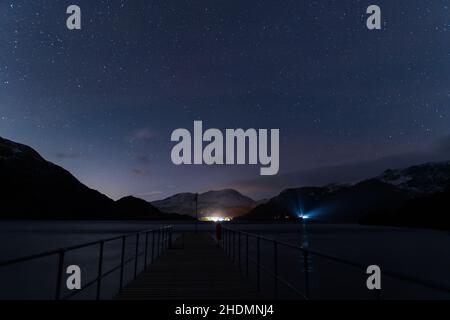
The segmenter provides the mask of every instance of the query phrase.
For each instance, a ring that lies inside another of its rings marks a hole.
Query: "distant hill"
[[[0,192],[1,196],[0,209],[0,219],[161,219],[168,218],[173,219],[174,215],[166,215],[155,208],[150,203],[134,198],[125,198],[116,202],[97,191],[89,188],[80,182],[66,170],[46,160],[30,147],[4,139],[0,137]],[[186,219],[180,215],[180,219]]]
[[[198,195],[198,205],[199,217],[218,215],[229,217],[234,217],[242,215],[251,210],[256,204],[255,200],[243,195],[237,191],[232,189],[224,189],[226,190],[212,191],[204,193]],[[162,200],[152,202],[153,205],[162,211],[167,212],[171,212],[195,216],[195,193],[180,193]]]
[[[149,219],[150,217],[154,220],[194,220],[193,218],[187,215],[182,215],[174,213],[170,213],[162,212],[150,203],[142,199],[136,198],[132,196],[128,196],[116,201],[116,210],[120,216],[129,216],[132,214],[134,219]]]
[[[306,187],[302,188],[293,188],[284,190],[277,196],[257,206],[246,215],[240,218],[244,220],[290,220],[297,220],[300,216],[302,212],[310,211],[319,204],[325,196],[329,193],[329,189],[325,187]]]
[[[321,187],[308,187],[287,189],[265,203],[257,206],[246,215],[237,219],[248,220],[292,220],[304,215],[317,221],[338,222],[383,224],[400,225],[405,221],[410,220],[409,225],[421,225],[410,221],[419,221],[418,217],[414,218],[408,218],[408,212],[416,212],[416,208],[420,208],[422,220],[428,216],[433,222],[427,223],[436,225],[438,221],[446,221],[446,215],[442,210],[438,215],[434,209],[437,205],[450,207],[450,197],[445,198],[450,186],[450,162],[442,162],[440,163],[429,163],[400,170],[387,170],[380,176],[352,185],[332,185]]]

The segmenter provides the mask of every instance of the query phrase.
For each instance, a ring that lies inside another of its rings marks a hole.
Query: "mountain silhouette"
[[[241,219],[250,220],[265,220],[269,219],[282,220],[288,220],[297,219],[303,216],[319,221],[346,223],[356,222],[371,209],[377,207],[398,207],[410,198],[407,192],[402,191],[393,186],[374,179],[370,179],[351,186],[340,186],[308,187],[287,189],[264,204],[257,206]]]
[[[199,217],[218,215],[226,217],[234,217],[242,215],[251,210],[256,204],[255,200],[243,195],[237,191],[232,189],[224,189],[226,190],[213,191],[209,191],[198,195],[198,209]],[[195,215],[195,193],[181,193],[172,196],[165,199],[152,202],[153,205],[163,211],[168,212],[173,212],[186,215]]]
[[[295,220],[302,216],[318,221],[342,223],[362,223],[411,226],[436,226],[448,223],[448,218],[444,211],[439,211],[437,207],[450,208],[450,199],[448,195],[450,184],[450,161],[437,163],[429,163],[398,170],[387,170],[380,176],[362,181],[353,185],[330,185],[322,187],[307,187],[287,189],[265,203],[257,206],[246,215],[237,219],[244,220]],[[420,223],[423,219],[428,219],[428,223]]]
[[[444,162],[440,162],[428,163],[412,166],[405,169],[397,170],[387,170],[380,176],[376,178],[382,181],[394,185],[400,189],[408,191],[413,194],[422,195],[438,193],[446,191],[450,184],[450,161],[446,161]]]
[[[199,217],[218,215],[243,220],[298,220],[301,216],[317,221],[344,223],[356,223],[444,229],[450,229],[450,161],[444,162],[428,163],[395,170],[387,170],[378,176],[352,185],[332,184],[320,187],[306,187],[286,189],[271,199],[257,202],[233,189],[206,192],[198,195],[198,207]],[[130,196],[115,201],[95,190],[89,188],[76,179],[70,172],[46,160],[30,147],[0,137],[0,219],[108,219],[191,220],[195,212],[195,193],[180,193],[165,199],[150,203],[144,200]]]
[[[133,198],[125,198],[116,202],[97,191],[89,188],[76,179],[73,175],[66,170],[46,160],[30,147],[0,137],[0,192],[1,196],[0,211],[0,219],[156,219],[173,218],[173,215],[166,215],[146,201]],[[179,216],[180,220],[188,217]]]
[[[158,209],[148,202],[142,199],[137,198],[132,196],[127,196],[116,201],[116,210],[120,216],[129,216],[130,213],[134,213],[133,216],[134,219],[145,219],[151,217],[156,220],[191,220],[189,216],[182,215],[174,213],[169,213],[163,212]]]

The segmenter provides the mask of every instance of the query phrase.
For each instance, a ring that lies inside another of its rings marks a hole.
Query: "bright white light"
[[[204,221],[217,222],[231,221],[231,218],[218,216],[208,216],[200,219],[200,220]]]

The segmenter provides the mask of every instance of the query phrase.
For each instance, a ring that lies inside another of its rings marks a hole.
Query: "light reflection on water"
[[[301,241],[300,242],[301,246],[305,249],[309,249],[310,245],[310,239],[308,235],[308,229],[306,220],[302,220],[304,221],[300,224],[300,237]],[[304,260],[302,266],[302,272],[306,272],[310,273],[313,272],[313,258],[311,255],[307,255],[307,263],[306,265]],[[307,265],[307,270],[306,268]]]

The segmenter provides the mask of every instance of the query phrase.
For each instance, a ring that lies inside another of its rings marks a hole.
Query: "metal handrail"
[[[164,252],[162,251],[171,247],[172,241],[173,226],[165,226],[160,228],[144,230],[120,236],[113,237],[53,250],[0,262],[0,268],[47,257],[58,255],[58,268],[55,292],[55,300],[65,300],[73,297],[92,285],[97,284],[96,300],[99,300],[101,296],[102,279],[114,272],[120,269],[120,289],[123,288],[124,267],[130,262],[135,261],[134,274],[133,280],[137,276],[138,264],[138,258],[144,255],[145,257],[144,263],[145,269],[148,265],[148,246],[149,234],[152,234],[152,244],[151,263]],[[73,292],[63,297],[61,295],[61,288],[64,269],[64,261],[66,253],[72,251],[98,245],[99,245],[99,251],[98,272],[96,277],[84,285],[82,289]],[[121,255],[121,262],[122,263],[103,273],[104,248],[104,244],[112,241],[122,240]],[[126,240],[131,237],[136,237],[135,255],[125,260],[126,245],[125,247]],[[139,251],[140,236],[145,234],[145,250]],[[155,240],[158,246],[155,249]],[[155,239],[155,232],[158,237]]]
[[[280,282],[304,299],[309,299],[309,271],[308,258],[310,255],[326,259],[335,262],[360,269],[365,271],[367,266],[361,263],[338,257],[318,251],[310,249],[290,243],[247,232],[226,227],[223,227],[223,239],[222,246],[225,251],[229,254],[231,259],[235,262],[236,249],[235,247],[237,233],[238,237],[238,260],[239,268],[241,268],[241,235],[245,236],[246,240],[246,276],[249,272],[248,262],[250,261],[256,265],[257,281],[257,288],[260,292],[260,270],[264,271],[274,278],[274,297],[278,298],[278,283]],[[303,293],[297,288],[286,280],[279,276],[278,271],[278,246],[290,248],[302,252],[305,274],[305,292]],[[383,275],[387,276],[391,278],[407,282],[438,291],[444,292],[450,294],[450,288],[437,283],[433,283],[395,272],[391,271],[383,271]],[[272,243],[274,250],[274,271],[270,270],[260,263],[260,244],[261,240]],[[248,239],[253,238],[257,240],[256,249],[256,259],[250,258],[249,254]]]

